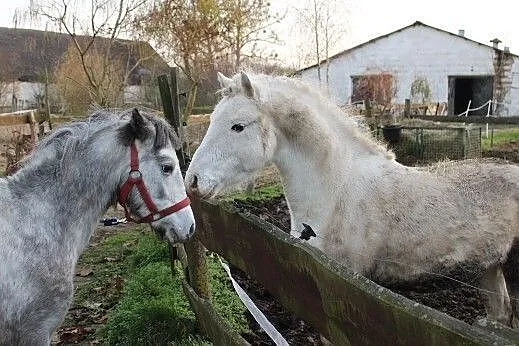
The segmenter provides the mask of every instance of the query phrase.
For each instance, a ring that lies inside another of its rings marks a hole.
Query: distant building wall
[[[352,93],[352,77],[368,74],[388,73],[393,76],[395,83],[394,103],[403,103],[405,98],[411,98],[411,87],[416,80],[421,79],[427,82],[430,92],[430,102],[449,102],[449,76],[483,77],[496,76],[495,59],[496,52],[503,52],[476,42],[423,25],[414,25],[402,30],[352,49],[330,60],[328,89],[331,96],[340,104],[350,103]],[[501,74],[497,80],[500,84],[500,88],[494,87],[494,98],[505,104],[499,111],[504,115],[519,115],[519,64],[517,56],[508,54],[506,61],[502,61]],[[303,79],[318,83],[317,68],[313,67],[298,72]],[[321,67],[321,85],[326,84],[326,66],[324,63]]]

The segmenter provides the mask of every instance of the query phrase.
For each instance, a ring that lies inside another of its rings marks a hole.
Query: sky
[[[341,9],[337,11],[340,24],[344,31],[343,37],[331,50],[332,54],[343,50],[411,24],[418,20],[424,23],[456,34],[459,29],[464,29],[466,37],[482,43],[492,45],[488,42],[496,37],[503,41],[500,47],[508,46],[513,53],[519,54],[519,28],[517,16],[519,8],[519,3],[514,0],[495,0],[491,1],[459,0],[412,1],[402,0],[351,0],[347,1],[339,1]],[[303,0],[271,0],[274,11],[283,12],[288,8],[289,14],[281,24],[276,28],[281,43],[273,47],[282,60],[291,61],[295,59],[294,52],[298,50],[295,45],[297,41],[292,38],[299,33],[292,31],[297,16],[292,9],[300,4]],[[1,0],[2,6],[0,13],[0,26],[10,27],[14,26],[13,18],[16,10],[22,10],[28,7],[30,0]],[[36,28],[28,23],[21,23],[17,27]]]

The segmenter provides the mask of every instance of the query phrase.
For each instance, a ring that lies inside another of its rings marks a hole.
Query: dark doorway
[[[469,101],[471,101],[470,109],[471,109],[480,107],[493,97],[493,76],[449,76],[449,103],[448,107],[450,115],[457,115],[466,111]],[[468,116],[472,115],[483,116],[487,115],[488,107],[483,107],[481,109],[469,112]],[[492,108],[489,113],[492,114]]]

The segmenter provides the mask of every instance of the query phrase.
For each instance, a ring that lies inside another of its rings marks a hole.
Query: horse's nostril
[[[196,175],[194,175],[193,178],[193,180],[191,184],[191,188],[196,189],[198,186],[198,179]]]
[[[189,230],[189,236],[192,236],[194,234],[195,230],[195,226],[196,225],[192,224]]]

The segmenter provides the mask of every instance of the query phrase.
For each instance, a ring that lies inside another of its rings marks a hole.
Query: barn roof
[[[399,29],[383,35],[374,38],[358,45],[342,51],[336,54],[331,56],[327,59],[323,59],[320,63],[320,65],[325,64],[327,60],[329,61],[349,53],[352,51],[372,43],[379,40],[390,36],[396,33],[401,32],[410,28],[417,26],[421,26],[425,27],[441,32],[441,33],[451,35],[477,45],[491,49],[496,49],[491,46],[484,44],[466,37],[458,35],[442,29],[425,24],[419,21],[416,21],[410,25],[403,27]],[[296,74],[315,67],[319,64],[314,64],[304,68],[296,72]],[[518,57],[514,54],[510,53],[508,54]]]
[[[53,73],[72,42],[68,34],[36,30],[0,27],[0,79],[6,81],[18,80],[23,81],[38,81],[47,68],[48,73]],[[130,76],[129,84],[139,84],[140,76],[148,71],[167,71],[168,65],[147,42],[123,40],[116,40],[113,49],[113,57],[124,57],[132,67],[139,62],[139,67],[135,69]],[[96,37],[96,44],[107,44],[109,39],[101,37]],[[77,35],[78,41],[86,43],[91,37]]]

